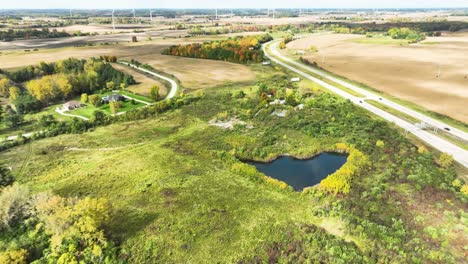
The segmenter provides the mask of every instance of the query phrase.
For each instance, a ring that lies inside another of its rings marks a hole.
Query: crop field
[[[384,39],[366,39],[362,36],[354,35],[326,34],[312,36],[288,43],[288,49],[307,49],[312,45],[318,46],[319,53],[309,56],[311,60],[317,62],[319,66],[332,72],[367,85],[390,95],[412,102],[432,111],[450,116],[463,122],[468,122],[468,111],[465,106],[468,99],[468,68],[466,64],[468,60],[468,32],[446,34],[441,37],[429,37],[421,44],[399,45],[402,43],[392,43]],[[321,63],[325,55],[325,64]],[[437,75],[440,67],[440,76]]]

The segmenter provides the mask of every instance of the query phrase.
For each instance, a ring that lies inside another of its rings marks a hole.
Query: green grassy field
[[[66,112],[70,114],[82,116],[87,118],[91,118],[94,112],[98,110],[102,111],[107,114],[111,116],[110,104],[103,104],[97,107],[94,106],[88,103],[85,107],[80,108]],[[118,109],[118,112],[125,112],[142,107],[146,105],[140,102],[135,101],[134,105],[128,98],[127,100],[122,102],[122,107]],[[147,102],[151,101],[146,97],[133,94],[128,92],[122,91],[117,94],[122,94],[127,96]],[[100,94],[101,98],[103,96],[114,94],[114,92],[109,92]],[[79,100],[79,98],[76,99]]]
[[[455,176],[452,168],[441,169],[433,162],[439,153],[417,153],[415,146],[389,125],[354,105],[318,89],[309,88],[310,84],[290,84],[289,79],[294,75],[278,68],[250,65],[259,80],[276,89],[298,91],[297,98],[307,106],[303,111],[295,111],[292,106],[271,106],[267,109],[260,99],[255,84],[233,83],[204,90],[205,95],[199,100],[181,108],[147,119],[100,127],[79,135],[64,135],[40,140],[1,152],[0,159],[13,168],[17,182],[29,187],[34,193],[49,191],[66,197],[82,197],[107,198],[112,206],[112,215],[105,232],[119,248],[119,258],[124,263],[303,263],[310,261],[328,263],[366,263],[388,262],[403,263],[410,261],[455,263],[464,259],[463,235],[458,228],[467,218],[459,212],[466,206],[453,188],[441,189],[442,185],[449,186]],[[319,192],[299,193],[259,181],[232,169],[243,158],[262,160],[283,154],[306,156],[326,150],[337,143],[353,144],[372,160],[372,168],[353,179],[351,192],[346,195],[332,195]],[[240,125],[229,131],[208,125],[208,121],[224,111],[231,117],[237,117],[252,126]],[[277,109],[288,110],[286,118],[271,116],[269,112]],[[375,147],[378,140],[384,141],[384,147]],[[0,235],[0,250],[3,244],[5,238]],[[431,216],[415,220],[415,216]],[[255,118],[253,113],[263,109]],[[437,231],[437,238],[430,235]]]

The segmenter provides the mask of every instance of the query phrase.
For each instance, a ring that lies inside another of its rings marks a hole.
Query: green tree
[[[55,117],[51,114],[47,114],[49,115],[43,115],[39,118],[39,122],[38,122],[40,126],[45,127],[49,127],[51,125],[56,123]]]
[[[160,88],[156,85],[155,85],[151,87],[150,92],[150,99],[151,97],[154,101],[158,101],[159,100],[160,94],[159,95]]]
[[[15,113],[16,114],[10,114],[6,115],[5,120],[5,124],[6,122],[7,127],[11,128],[15,128],[19,126],[23,121],[23,116]]]
[[[104,123],[105,119],[105,115],[106,116],[104,112],[99,110],[97,110],[93,112],[93,116],[92,121],[93,123],[100,124]]]
[[[13,183],[13,177],[10,172],[8,168],[7,168],[2,164],[0,164],[0,187],[4,187],[9,185]]]

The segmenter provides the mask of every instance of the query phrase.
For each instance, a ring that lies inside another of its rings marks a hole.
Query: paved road
[[[452,155],[455,161],[468,168],[468,151],[461,148],[435,135],[420,129],[414,125],[380,109],[372,105],[365,102],[363,98],[357,97],[346,92],[290,65],[298,66],[298,65],[307,70],[315,73],[315,69],[309,67],[290,60],[281,55],[276,49],[279,42],[273,42],[271,52],[266,49],[267,44],[262,47],[267,57],[274,62],[308,79],[322,86],[344,98],[349,100],[359,106],[379,116],[384,119],[393,123],[401,127],[440,151]],[[289,62],[285,63],[272,56],[276,56],[282,60]],[[355,90],[360,93],[362,91]],[[349,88],[354,90],[353,88],[349,87]]]
[[[305,69],[317,75],[327,79],[359,93],[365,96],[364,100],[365,99],[371,99],[379,102],[380,103],[420,120],[430,125],[434,128],[437,128],[464,140],[464,141],[468,141],[468,133],[467,133],[440,121],[432,118],[419,112],[413,110],[389,100],[387,100],[381,96],[337,78],[330,75],[325,72],[319,70],[297,62],[286,57],[280,54],[277,48],[278,41],[275,41],[270,47],[271,54],[280,59],[286,62],[299,68]],[[451,129],[448,131],[444,128]]]
[[[120,63],[127,66],[137,69],[143,72],[151,75],[164,80],[168,81],[171,85],[171,89],[165,99],[169,99],[173,98],[176,94],[178,89],[178,84],[172,79],[162,75],[155,73],[151,71],[126,62],[118,62]]]

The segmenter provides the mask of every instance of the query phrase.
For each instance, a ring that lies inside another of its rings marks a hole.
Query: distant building
[[[261,63],[263,64],[261,65],[267,66],[271,64],[271,62],[269,61],[265,61]]]
[[[62,110],[72,110],[83,107],[85,105],[80,102],[75,100],[67,102],[63,105]]]
[[[291,82],[299,82],[300,80],[300,78],[298,77],[294,78],[291,78]]]

